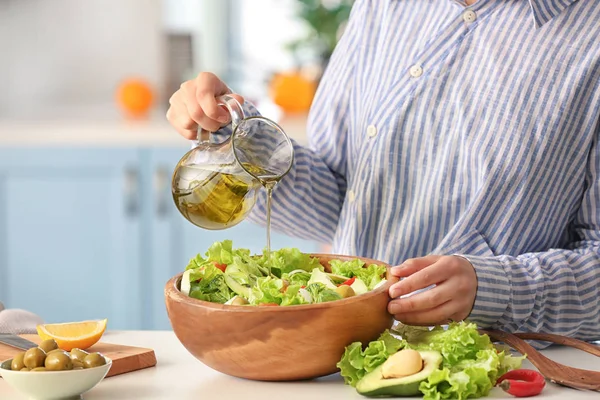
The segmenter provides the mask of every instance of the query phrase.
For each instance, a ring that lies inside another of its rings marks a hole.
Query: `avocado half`
[[[386,379],[383,377],[381,372],[383,364],[364,376],[357,384],[356,389],[358,393],[366,397],[413,396],[420,394],[419,387],[420,383],[428,378],[432,372],[438,369],[442,362],[442,356],[439,352],[427,350],[428,351],[419,351],[423,360],[423,366],[422,370],[415,374],[406,377]]]

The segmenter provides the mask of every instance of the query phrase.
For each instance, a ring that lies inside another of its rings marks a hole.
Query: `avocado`
[[[439,368],[442,362],[442,356],[439,352],[427,350],[428,351],[418,351],[423,361],[423,368],[418,372],[412,375],[396,378],[384,378],[382,371],[386,363],[395,362],[392,355],[388,360],[366,375],[357,383],[356,389],[359,394],[368,397],[409,396],[413,396],[421,394],[419,390],[420,383],[428,378],[432,372]]]

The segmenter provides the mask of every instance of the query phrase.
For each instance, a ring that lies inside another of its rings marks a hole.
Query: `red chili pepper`
[[[344,282],[339,285],[339,286],[346,285],[351,286],[354,282],[356,278],[357,277],[353,277]]]
[[[219,263],[215,261],[213,261],[213,264],[219,269],[223,272],[225,272],[225,270],[227,266],[226,264]]]
[[[500,377],[497,381],[496,385],[502,388],[506,392],[516,397],[528,397],[540,394],[545,386],[546,382],[544,376],[537,371],[526,369],[518,369],[516,370],[511,370]]]
[[[302,289],[305,289],[307,287],[305,286],[301,286]]]

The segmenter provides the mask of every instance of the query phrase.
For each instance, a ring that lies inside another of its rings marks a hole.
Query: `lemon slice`
[[[42,340],[54,339],[60,348],[66,351],[70,351],[74,348],[78,348],[84,350],[92,346],[100,340],[106,329],[107,319],[99,320],[52,324],[42,324],[37,326],[37,330],[38,334]]]

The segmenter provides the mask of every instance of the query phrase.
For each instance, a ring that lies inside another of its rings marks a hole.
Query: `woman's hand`
[[[199,126],[208,131],[213,132],[230,122],[230,115],[226,110],[217,105],[216,97],[225,94],[231,94],[231,91],[224,82],[219,79],[216,75],[206,72],[202,72],[195,79],[187,81],[181,84],[180,89],[173,94],[169,101],[170,105],[166,115],[167,119],[180,134],[184,137],[191,140],[196,139]],[[232,94],[242,105],[244,101],[242,96],[238,95]]]
[[[461,321],[467,318],[473,307],[477,291],[477,278],[475,270],[469,261],[459,256],[430,256],[406,260],[401,266],[392,267],[391,274],[402,279],[391,286],[389,292],[390,296],[393,300],[389,302],[388,311],[393,314],[396,320],[408,325],[428,325],[447,324],[450,320]],[[431,286],[435,287],[404,298],[397,298]]]

